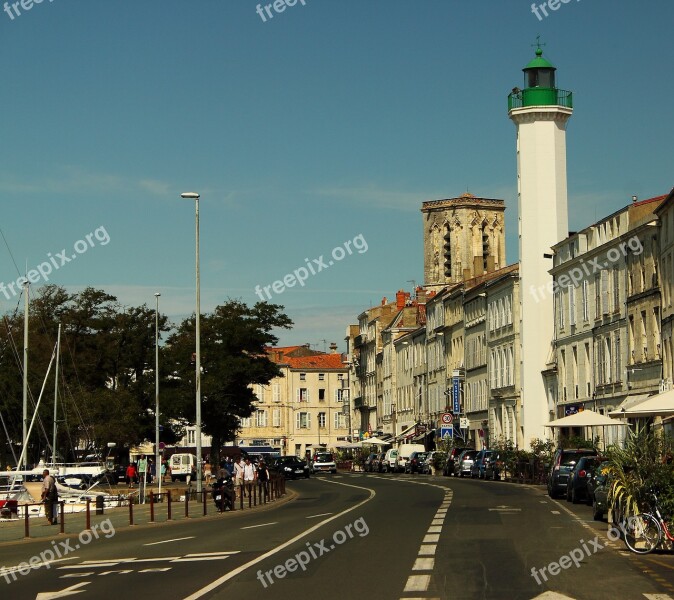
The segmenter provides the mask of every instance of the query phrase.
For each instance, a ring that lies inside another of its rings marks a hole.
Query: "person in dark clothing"
[[[257,469],[257,477],[256,477],[259,487],[264,490],[264,495],[266,499],[269,494],[269,485],[268,483],[270,478],[268,469],[264,461],[265,460],[260,460]]]

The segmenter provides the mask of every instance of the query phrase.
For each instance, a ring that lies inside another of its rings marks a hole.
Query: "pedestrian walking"
[[[234,463],[234,471],[237,490],[238,488],[240,496],[245,496],[245,491],[243,487],[244,483],[244,472],[245,462],[241,456],[238,462]]]
[[[263,490],[265,499],[268,497],[268,484],[270,477],[269,472],[264,460],[260,460],[256,472],[256,477],[259,489]]]
[[[43,472],[43,480],[41,497],[45,505],[45,515],[50,525],[58,523],[58,491],[56,485],[56,481],[54,477],[50,475],[49,470],[45,469]]]
[[[256,474],[256,470],[249,457],[247,457],[244,462],[243,477],[243,481],[244,485],[247,489],[249,495],[252,494],[252,484],[255,482],[257,473]]]
[[[137,472],[136,468],[135,463],[131,463],[127,466],[126,473],[126,477],[127,483],[129,488],[133,488],[137,476]]]

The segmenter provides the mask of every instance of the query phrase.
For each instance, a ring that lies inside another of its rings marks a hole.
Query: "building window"
[[[620,275],[618,267],[614,267],[612,276],[613,278],[613,312],[619,312],[620,308],[619,278]]]
[[[251,421],[250,417],[243,417],[245,418],[240,418],[240,427],[243,428],[249,428],[251,425]]]
[[[322,429],[326,427],[326,413],[324,412],[319,412],[318,415],[318,427]]]
[[[342,403],[345,398],[346,398],[347,390],[340,389],[336,389],[335,392],[335,402],[340,403]]]
[[[309,429],[311,425],[311,414],[307,412],[296,412],[296,429]]]
[[[257,411],[256,412],[256,427],[266,427],[267,425],[267,412],[264,410],[259,410]]]
[[[615,377],[616,381],[622,381],[622,366],[621,357],[620,338],[618,334],[616,334],[615,341],[615,360],[616,368]]]
[[[344,380],[343,379],[343,375],[342,373],[338,373],[337,376],[338,381]]]
[[[298,388],[297,391],[297,401],[300,402],[309,402],[309,389],[307,388]]]
[[[280,427],[281,425],[281,418],[280,409],[278,408],[274,408],[272,412],[272,423],[273,427]]]
[[[187,444],[192,445],[196,444],[196,433],[194,429],[191,429],[187,430]]]
[[[318,393],[318,397],[319,401],[325,401],[325,389],[323,388],[319,388]]]
[[[272,396],[273,402],[280,402],[281,399],[280,394],[280,385],[276,383],[272,385]]]
[[[346,427],[345,423],[346,421],[345,416],[343,413],[335,412],[333,416],[334,416],[334,428],[337,429],[342,429]]]
[[[595,293],[595,319],[599,319],[601,316],[601,280],[600,275],[596,275],[594,279]]]
[[[323,373],[319,373],[318,376],[318,380],[320,381],[324,381],[325,379],[325,374]]]
[[[306,381],[306,373],[300,373],[300,381]]]
[[[576,323],[576,312],[575,291],[575,287],[569,285],[569,325],[573,327]]]
[[[588,296],[589,290],[589,284],[587,280],[583,280],[582,291],[583,319],[586,323],[589,319],[589,300]]]

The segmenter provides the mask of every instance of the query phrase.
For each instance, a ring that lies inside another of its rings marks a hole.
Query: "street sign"
[[[441,439],[449,438],[453,438],[453,426],[450,426],[446,427],[441,427],[440,431],[440,435]]]
[[[461,417],[460,420],[460,428],[463,429],[468,429],[469,425],[469,419],[465,417]]]
[[[441,421],[443,425],[448,425],[452,424],[453,420],[453,416],[452,413],[443,413],[442,418],[441,416]]]
[[[456,414],[460,413],[460,377],[453,377],[453,388],[452,392],[453,402],[453,412]]]

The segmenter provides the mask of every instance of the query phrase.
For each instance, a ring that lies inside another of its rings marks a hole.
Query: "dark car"
[[[405,466],[405,473],[421,473],[424,463],[428,455],[428,452],[413,452],[410,457]]]
[[[443,470],[443,475],[448,475],[452,476],[455,475],[454,466],[455,461],[460,455],[464,451],[470,449],[465,447],[453,447],[449,452]]]
[[[492,479],[495,481],[501,480],[501,474],[503,470],[504,464],[503,457],[499,452],[493,451],[488,462],[485,467],[484,472],[484,479]]]
[[[372,471],[382,473],[384,465],[384,460],[387,453],[384,452],[377,454],[377,455],[372,464]]]
[[[295,456],[285,456],[276,458],[269,468],[270,472],[282,474],[288,479],[297,479],[301,477],[310,478],[310,472],[309,465],[303,460]]]
[[[587,503],[592,506],[594,520],[602,520],[605,513],[608,513],[608,490],[609,484],[607,472],[605,467],[607,463],[605,462],[597,466],[590,477],[587,482]]]
[[[478,452],[471,467],[471,471],[470,474],[472,478],[484,478],[486,466],[489,462],[493,451],[487,449]]]
[[[562,496],[566,494],[569,476],[578,461],[585,456],[596,456],[596,452],[591,449],[558,449],[555,453],[551,469],[548,475],[547,482],[547,489],[548,493],[551,498]]]
[[[580,458],[569,475],[569,479],[567,485],[566,500],[576,504],[582,501],[587,501],[588,494],[587,485],[588,480],[594,471],[603,460],[597,456],[587,456]]]
[[[365,460],[363,469],[367,472],[373,472],[373,464],[376,459],[377,459],[378,455],[377,453],[372,453],[368,455],[368,456]]]

